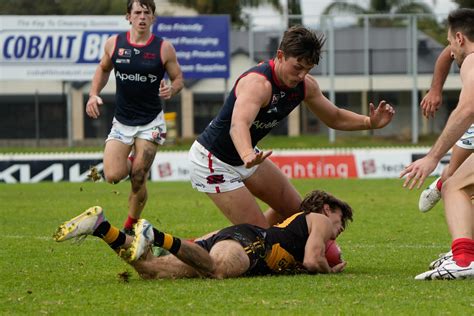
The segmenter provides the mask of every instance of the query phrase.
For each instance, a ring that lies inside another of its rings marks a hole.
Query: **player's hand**
[[[395,111],[392,106],[388,103],[386,101],[382,100],[376,109],[373,103],[370,103],[370,128],[374,129],[378,129],[383,127],[390,123],[392,119],[395,112]]]
[[[103,105],[103,101],[99,96],[93,95],[94,96],[90,96],[88,101],[86,105],[86,112],[88,116],[94,119],[96,119],[100,116],[99,105]]]
[[[400,177],[401,178],[406,175],[406,178],[404,182],[403,187],[407,187],[411,190],[417,183],[417,189],[419,189],[423,184],[426,178],[433,172],[439,162],[428,155],[413,162],[409,165],[401,172]]]
[[[428,120],[430,117],[434,119],[435,113],[439,108],[441,106],[442,100],[442,94],[440,91],[431,90],[430,89],[420,103],[420,106],[422,110],[423,116],[425,116]]]
[[[331,273],[338,273],[342,272],[345,268],[347,264],[348,263],[344,261],[336,265],[331,268]]]
[[[172,87],[169,83],[168,85],[164,79],[162,79],[160,83],[159,92],[159,96],[162,98],[166,100],[170,99],[172,96]]]
[[[243,161],[246,168],[250,168],[263,162],[266,158],[272,154],[272,151],[268,151],[264,152],[265,151],[259,151],[258,153],[254,152],[250,153],[242,158]]]

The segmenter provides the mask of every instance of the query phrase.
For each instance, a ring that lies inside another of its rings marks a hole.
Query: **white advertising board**
[[[110,36],[129,29],[129,25],[124,16],[3,16],[0,20],[0,80],[47,80],[84,81],[91,80],[98,63],[104,51],[105,40]]]
[[[430,150],[426,147],[412,148],[361,149],[343,150],[339,149],[331,150],[275,150],[270,158],[282,171],[289,178],[307,179],[328,178],[340,179],[345,178],[398,178],[402,169],[413,161],[422,157]],[[88,181],[89,168],[94,167],[99,171],[103,170],[102,153],[90,153],[86,154],[76,153],[74,154],[50,154],[0,155],[0,183],[34,183],[42,181],[50,181],[57,182],[61,181],[78,182]],[[162,151],[157,153],[151,169],[151,181],[189,181],[190,167],[187,151],[171,152]],[[449,161],[450,155],[446,155],[432,175],[439,175],[443,168]]]

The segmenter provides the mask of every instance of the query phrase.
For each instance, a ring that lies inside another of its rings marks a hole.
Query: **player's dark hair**
[[[322,34],[318,35],[313,31],[300,25],[296,25],[285,31],[281,42],[279,48],[284,54],[285,58],[292,57],[296,58],[298,61],[303,60],[310,64],[318,65],[320,59],[322,47],[325,41],[324,35]]]
[[[323,213],[324,204],[328,204],[333,213],[336,208],[340,208],[342,212],[342,226],[345,228],[348,220],[353,221],[353,211],[349,204],[343,201],[324,191],[318,190],[314,190],[306,195],[302,202],[301,201],[300,210],[306,214],[311,213]]]
[[[468,41],[474,42],[474,9],[465,8],[461,8],[451,12],[448,17],[448,25],[452,34],[455,34],[456,32],[460,32],[466,36],[470,40]]]
[[[154,0],[128,0],[127,7],[127,13],[130,14],[131,14],[132,7],[134,2],[136,2],[140,4],[140,6],[150,9],[150,10],[154,15],[155,13],[156,6]]]

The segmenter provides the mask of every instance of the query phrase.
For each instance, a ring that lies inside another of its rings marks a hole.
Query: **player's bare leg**
[[[230,221],[233,224],[251,223],[264,228],[270,227],[262,212],[255,198],[245,186],[232,191],[217,193],[207,193],[207,194],[220,210]]]
[[[131,191],[129,195],[129,208],[128,217],[134,219],[139,219],[147,200],[147,191],[146,184],[150,169],[156,155],[157,145],[151,142],[141,139],[136,139],[135,146],[134,160],[131,169],[130,175],[131,187]]]
[[[115,184],[126,178],[129,174],[128,160],[128,156],[132,148],[132,145],[127,145],[119,141],[113,139],[106,142],[103,156],[104,172],[104,176],[106,181],[110,183]]]
[[[270,209],[265,212],[265,216],[270,226],[280,222],[299,211],[299,207],[302,200],[300,195],[290,181],[273,162],[267,159],[259,166],[254,174],[243,182],[252,194],[266,203],[270,206]]]
[[[474,209],[472,204],[471,197],[474,193],[474,156],[471,155],[445,183],[442,190],[446,213],[446,218],[451,235],[453,240],[459,238],[473,238],[473,233]]]

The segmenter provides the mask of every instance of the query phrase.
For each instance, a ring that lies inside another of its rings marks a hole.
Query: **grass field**
[[[338,135],[334,143],[329,142],[328,136],[323,134],[311,135],[304,135],[292,137],[270,135],[261,140],[258,145],[261,148],[266,150],[271,149],[284,149],[289,148],[293,149],[322,148],[358,148],[365,147],[414,146],[409,138],[399,138],[391,136],[390,137],[354,135],[357,132],[352,132],[351,136],[343,135]],[[12,147],[0,146],[0,154],[8,153],[65,152],[101,152],[103,149],[103,145],[92,147],[83,147],[79,146],[71,147],[28,147],[22,146]],[[188,150],[195,139],[179,139],[173,144],[166,144],[158,149],[161,151]],[[427,136],[420,136],[417,146],[430,146],[435,142],[437,135],[431,135]]]
[[[110,221],[120,226],[125,218],[129,183],[124,182],[114,186],[104,183],[51,183],[0,185],[1,226],[0,269],[0,315],[21,314],[155,314],[271,315],[275,314],[296,315],[401,315],[474,315],[473,281],[414,281],[413,276],[426,270],[428,263],[440,253],[449,250],[450,241],[441,204],[425,215],[417,211],[418,191],[410,192],[401,188],[401,180],[314,180],[293,181],[301,194],[317,188],[326,190],[348,201],[355,208],[355,220],[338,240],[348,265],[346,271],[338,275],[305,275],[230,279],[226,280],[170,280],[142,281],[131,267],[124,263],[101,241],[93,237],[87,238],[80,246],[70,242],[54,243],[51,236],[57,226],[92,205],[102,205]],[[187,182],[149,183],[149,200],[143,216],[164,230],[181,237],[194,237],[229,224],[206,196],[193,190]],[[132,275],[127,282],[118,275],[126,270]]]

